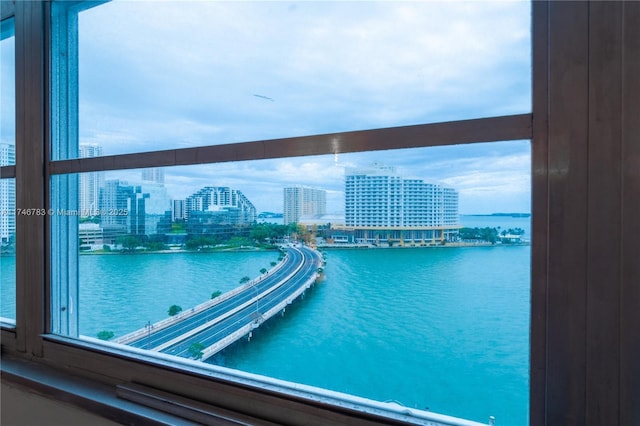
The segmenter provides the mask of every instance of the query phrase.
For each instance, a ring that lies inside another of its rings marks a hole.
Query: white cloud
[[[15,144],[15,74],[14,70],[15,64],[15,37],[10,37],[0,40],[0,63],[2,67],[0,71],[0,143],[4,143]]]
[[[80,81],[81,141],[103,144],[105,154],[196,146],[526,112],[530,110],[529,4],[522,2],[147,2],[115,1],[83,12],[80,19]],[[337,201],[342,190],[342,169],[334,164],[333,156],[175,168],[166,173],[173,176],[172,191],[176,195],[206,185],[236,185],[254,199],[259,209],[279,211],[282,185],[301,184],[327,188]],[[340,164],[378,158],[420,177],[447,180],[472,200],[482,187],[485,199],[501,197],[507,190],[520,195],[529,188],[517,166],[514,152],[496,154],[469,146],[452,154],[440,150],[374,153],[340,156]]]

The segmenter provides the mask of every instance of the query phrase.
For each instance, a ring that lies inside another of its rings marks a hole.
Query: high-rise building
[[[161,233],[158,229],[158,225],[166,216],[170,217],[172,204],[166,188],[163,183],[146,180],[134,186],[140,189],[140,193],[144,194],[145,222],[145,231],[146,235]]]
[[[185,218],[189,219],[193,212],[206,212],[218,215],[223,222],[235,225],[245,225],[253,223],[256,219],[256,210],[254,206],[242,192],[228,187],[206,187],[188,197],[185,201]]]
[[[311,215],[321,215],[326,214],[326,191],[302,186],[284,187],[284,224],[297,223],[302,216]]]
[[[185,218],[185,200],[173,200],[172,202],[171,219],[173,223],[177,220],[184,220]]]
[[[133,185],[140,186],[141,192],[148,195],[146,200],[145,209],[147,215],[164,215],[166,212],[171,211],[171,201],[164,184],[150,181],[145,181]]]
[[[80,217],[95,216],[99,206],[100,190],[104,183],[104,176],[102,172],[88,172],[79,174],[79,199]],[[99,157],[103,155],[102,146],[95,144],[80,144],[79,149],[79,158]]]
[[[15,191],[15,179],[0,179],[0,243],[5,244],[10,243],[15,233],[15,202],[16,198]],[[0,146],[0,166],[12,165],[15,164],[15,145],[2,143]]]
[[[15,165],[15,145],[4,143],[0,143],[0,166]]]
[[[143,235],[156,233],[155,229],[146,229],[146,202],[150,198],[148,193],[144,193],[140,185],[128,185],[128,182],[117,180],[107,180],[100,192],[100,202],[101,220],[100,225],[104,230],[105,236],[110,235],[122,234]]]
[[[147,169],[143,169],[142,174],[142,181],[149,181],[161,184],[164,184],[164,170],[161,168],[149,168]]]
[[[419,179],[408,179],[403,177],[392,167],[375,164],[367,168],[349,168],[345,170],[345,227],[360,231],[360,238],[369,242],[373,238],[417,241],[442,240],[451,237],[459,227],[458,204],[458,192],[453,188],[442,183],[430,182]]]

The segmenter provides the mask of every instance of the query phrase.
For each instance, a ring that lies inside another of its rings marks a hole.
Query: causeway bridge
[[[207,359],[243,337],[251,337],[252,331],[269,318],[280,313],[316,281],[323,259],[317,251],[305,246],[290,246],[284,247],[286,254],[283,260],[268,272],[253,280],[215,298],[178,314],[118,338],[114,342],[188,358]],[[410,416],[418,424],[430,426],[482,426],[487,424],[405,407],[398,403],[369,401],[364,404],[370,408],[397,411]],[[330,399],[335,397],[329,391],[319,390],[320,394]],[[489,425],[495,425],[494,418],[490,417]],[[198,348],[195,352],[194,345]]]
[[[310,247],[289,245],[284,248],[286,254],[283,260],[268,272],[235,289],[178,314],[118,338],[115,342],[132,346],[188,358],[206,359],[245,336],[251,337],[252,331],[265,321],[281,312],[315,282],[323,262],[321,255]]]

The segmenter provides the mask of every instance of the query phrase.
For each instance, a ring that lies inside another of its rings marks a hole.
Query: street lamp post
[[[253,283],[252,286],[256,293],[256,315],[258,318],[259,314],[259,293],[255,283]]]
[[[149,320],[145,325],[145,326],[147,329],[148,340],[147,341],[147,349],[149,349],[151,344],[150,338],[151,332],[151,324]]]
[[[256,293],[256,305],[255,318],[255,322],[254,327],[256,327],[259,325],[261,316],[259,309],[259,292],[255,284],[253,282],[252,286]]]

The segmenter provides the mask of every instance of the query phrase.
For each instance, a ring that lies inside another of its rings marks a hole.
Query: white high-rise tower
[[[14,215],[16,197],[15,190],[15,179],[0,179],[0,243],[5,244],[9,243],[15,232],[15,213]],[[0,166],[12,165],[15,164],[15,145],[2,143],[0,146]]]
[[[95,216],[99,207],[100,188],[104,185],[104,176],[102,172],[89,172],[79,174],[79,199],[80,217]],[[81,144],[79,147],[79,158],[98,157],[103,155],[102,146],[95,144]]]
[[[326,214],[326,191],[302,186],[284,187],[284,224],[297,223],[302,215],[319,215]]]

